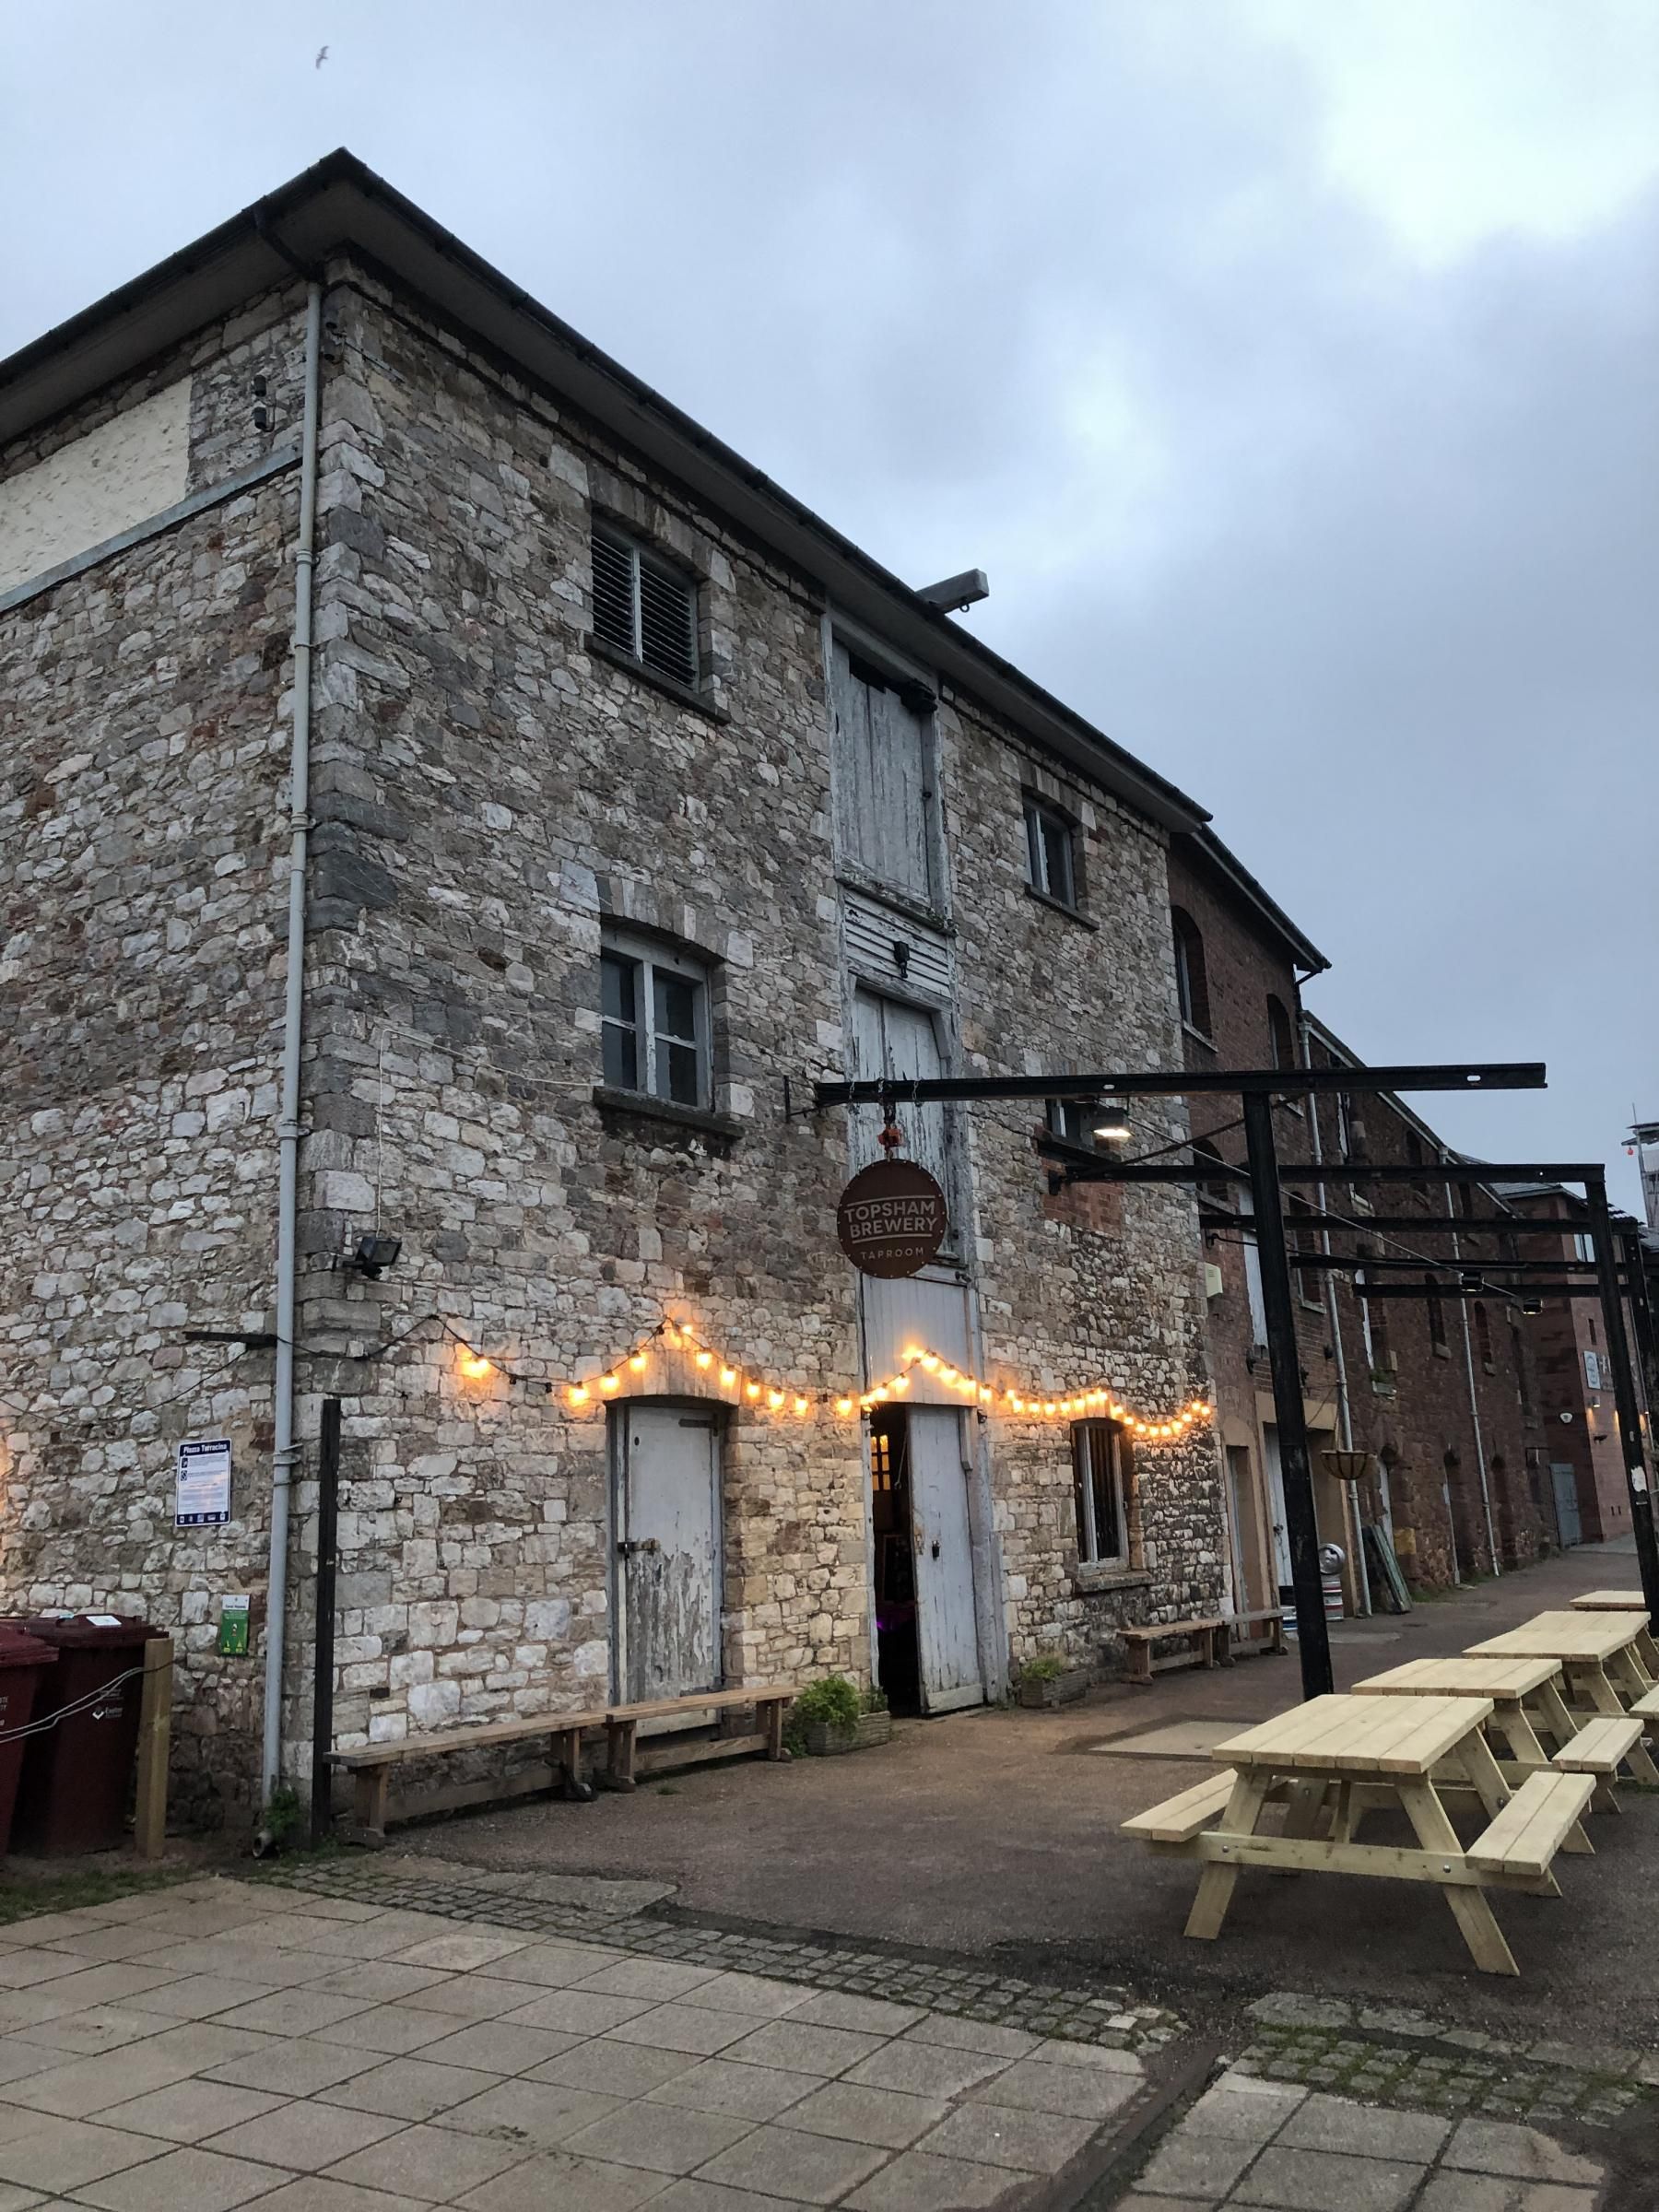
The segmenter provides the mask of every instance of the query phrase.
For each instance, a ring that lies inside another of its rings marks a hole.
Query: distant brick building
[[[1545,1433],[1519,1309],[1500,1293],[1474,1301],[1367,1299],[1361,1269],[1292,1268],[1292,1283],[1320,1541],[1341,1547],[1348,1609],[1364,1606],[1361,1523],[1380,1527],[1409,1579],[1432,1586],[1535,1559],[1545,1535]],[[1420,1253],[1422,1271],[1376,1266],[1373,1280],[1454,1281],[1459,1264],[1501,1256],[1502,1238],[1432,1231],[1366,1234],[1368,1216],[1502,1211],[1495,1194],[1435,1179],[1434,1163],[1451,1157],[1431,1128],[1396,1099],[1370,1092],[1297,1094],[1295,1067],[1361,1065],[1348,1048],[1300,1006],[1300,983],[1326,965],[1321,954],[1209,830],[1174,838],[1169,861],[1171,921],[1188,1066],[1285,1066],[1288,1076],[1275,1130],[1282,1159],[1331,1164],[1324,1184],[1287,1186],[1287,1231],[1303,1253],[1393,1263]],[[1207,1333],[1227,1486],[1231,1576],[1241,1608],[1289,1598],[1290,1563],[1259,1277],[1246,1192],[1220,1179],[1206,1192]],[[1224,1162],[1243,1165],[1246,1149],[1231,1100],[1195,1100],[1193,1131]],[[1377,1472],[1356,1490],[1331,1475],[1322,1455],[1334,1446],[1371,1452]],[[1422,1180],[1375,1187],[1344,1175],[1345,1166],[1365,1162],[1423,1167]]]
[[[358,165],[337,157],[0,369],[0,1035],[7,1067],[0,1157],[6,1495],[0,1606],[139,1609],[179,1634],[176,1801],[199,1820],[245,1815],[261,1770],[261,1673],[285,1628],[276,1749],[287,1775],[308,1772],[319,1402],[345,1406],[335,1725],[342,1747],[487,1718],[841,1668],[934,1712],[998,1695],[1021,1660],[1052,1652],[1093,1662],[1119,1622],[1215,1609],[1227,1578],[1218,1461],[1206,1424],[1202,1288],[1190,1196],[1176,1190],[1053,1197],[1022,1119],[904,1105],[908,1077],[1168,1064],[1180,1051],[1165,849],[1201,812],[556,321]],[[923,1278],[861,1285],[835,1246],[836,1195],[876,1147],[876,1116],[811,1113],[814,1077],[891,1076],[908,1143],[950,1194],[953,1238]],[[175,1526],[175,1448],[219,1437],[233,1447],[229,1520]],[[272,1618],[274,1457],[294,1497],[288,1604]],[[296,548],[315,491],[312,651],[297,629]],[[252,1595],[252,1653],[217,1651],[221,1602]],[[288,886],[303,868],[303,954],[290,1006]],[[285,1053],[302,1039],[295,1119],[284,1121]],[[365,1234],[402,1240],[394,1265],[357,1257]],[[1155,1140],[1185,1133],[1172,1106],[1147,1117]],[[281,1448],[291,1357],[294,1442]]]

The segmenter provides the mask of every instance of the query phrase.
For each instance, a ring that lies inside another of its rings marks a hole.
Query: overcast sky
[[[8,210],[0,351],[10,351],[341,144],[911,582],[982,565],[994,595],[962,620],[1214,811],[1218,830],[1335,963],[1308,1001],[1369,1059],[1546,1058],[1547,1093],[1419,1102],[1451,1140],[1484,1155],[1610,1159],[1625,1203],[1638,1197],[1619,1141],[1632,1105],[1659,1116],[1655,971],[1659,696],[1659,0],[295,0],[268,10],[216,0],[60,0],[8,12],[1,52],[0,202]]]

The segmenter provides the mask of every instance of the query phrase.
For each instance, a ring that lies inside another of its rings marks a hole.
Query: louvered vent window
[[[694,581],[611,528],[595,524],[592,535],[594,633],[605,642],[673,680],[691,688],[698,681]]]

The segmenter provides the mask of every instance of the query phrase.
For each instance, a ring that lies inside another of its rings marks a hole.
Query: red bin
[[[42,1676],[57,1665],[57,1648],[12,1623],[0,1621],[0,1857],[7,1851],[19,1776],[29,1738],[21,1733],[31,1718]]]
[[[26,1740],[13,1830],[15,1849],[41,1855],[84,1853],[117,1847],[124,1841],[129,1791],[137,1746],[145,1644],[168,1633],[137,1618],[76,1616],[59,1618],[36,1618],[16,1625],[56,1649],[59,1662],[37,1695],[35,1720],[59,1715],[56,1724],[31,1733]]]

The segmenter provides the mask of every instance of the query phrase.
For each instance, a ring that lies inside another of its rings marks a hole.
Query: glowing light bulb
[[[957,1379],[958,1371],[953,1366],[947,1365],[941,1366],[935,1361],[941,1379],[947,1384],[954,1383]]]
[[[619,1378],[615,1373],[607,1373],[600,1378],[600,1388],[603,1393],[615,1393],[619,1386]]]
[[[925,1371],[932,1372],[937,1371],[941,1364],[936,1355],[929,1352],[920,1355],[920,1363]]]
[[[481,1379],[493,1372],[493,1364],[486,1356],[469,1351],[462,1359],[461,1363],[463,1373],[470,1379]]]
[[[912,1364],[924,1358],[922,1347],[912,1346],[906,1347],[902,1355],[902,1359],[906,1364]]]
[[[735,1383],[737,1377],[735,1370],[728,1366],[723,1366],[720,1376],[720,1382],[723,1387],[731,1387]]]
[[[1054,1402],[1046,1402],[1041,1408],[1046,1417],[1053,1417],[1058,1409]]]
[[[1020,1396],[1010,1391],[1007,1394],[1009,1406],[1017,1413],[1025,1411],[1025,1402]]]
[[[707,1370],[712,1363],[713,1355],[707,1348],[699,1350],[696,1355],[695,1363],[699,1369]]]
[[[849,1398],[843,1397],[836,1400],[836,1411],[838,1415],[844,1417],[850,1416],[853,1410],[853,1401]]]
[[[888,1386],[890,1390],[901,1393],[909,1388],[911,1379],[907,1374],[900,1373],[892,1377]]]
[[[991,1385],[982,1384],[979,1386],[978,1394],[980,1400],[983,1403],[991,1403],[994,1398],[994,1391]]]
[[[568,1393],[569,1402],[575,1407],[589,1403],[590,1394],[587,1387],[578,1384],[571,1387]]]
[[[773,1389],[768,1392],[768,1406],[774,1410],[784,1403],[784,1394],[781,1391]]]
[[[629,1359],[628,1364],[630,1370],[636,1372],[642,1372],[647,1365],[647,1356],[641,1348],[634,1352]]]
[[[794,1400],[794,1411],[797,1417],[804,1417],[809,1410],[809,1401],[806,1396],[798,1395]]]
[[[751,1381],[745,1385],[746,1395],[751,1400],[758,1400],[760,1394],[760,1384],[757,1382]]]
[[[882,1403],[887,1401],[890,1394],[886,1384],[877,1387],[870,1394],[873,1401]]]

